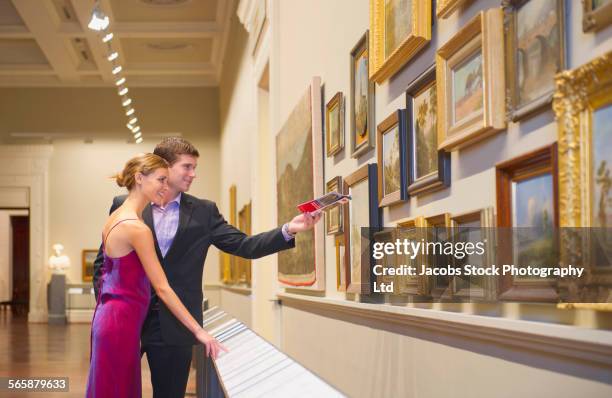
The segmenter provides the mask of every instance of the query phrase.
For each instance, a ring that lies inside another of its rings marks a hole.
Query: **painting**
[[[406,104],[408,124],[408,194],[417,195],[433,191],[450,186],[450,153],[438,149],[437,120],[437,96],[435,76],[435,65],[432,65],[410,84],[406,92]]]
[[[443,19],[448,17],[456,10],[463,5],[468,3],[472,0],[436,0],[436,16]]]
[[[498,44],[504,40],[503,11],[497,8],[491,8],[478,14],[436,52],[436,84],[438,149],[455,150],[472,144],[505,129],[506,125],[506,95],[504,53],[504,47]]]
[[[507,0],[504,4],[505,18],[507,60],[508,58],[507,79],[510,95],[510,117],[515,121],[541,110],[545,109],[551,104],[554,87],[554,75],[565,68],[565,55],[564,0],[542,1]]]
[[[341,234],[343,231],[343,214],[345,205],[337,205],[325,210],[326,227],[326,231],[327,235],[332,235]],[[326,193],[334,192],[343,193],[343,182],[341,176],[336,176],[326,183]]]
[[[397,294],[413,297],[418,297],[422,300],[425,299],[429,291],[429,282],[426,276],[420,275],[404,275],[396,277],[397,285],[396,290]],[[397,222],[397,230],[396,237],[402,241],[406,240],[411,241],[419,241],[424,238],[425,225],[425,221],[424,217],[420,216],[412,219]],[[421,254],[413,258],[403,251],[402,253],[397,255],[397,264],[411,266],[417,269],[424,263]]]
[[[296,205],[323,195],[323,163],[322,142],[321,87],[320,78],[314,77],[310,86],[299,100],[276,137],[277,209],[277,218],[280,223],[290,220],[297,214]],[[312,231],[301,233],[296,236],[296,246],[294,250],[279,252],[278,257],[278,279],[285,286],[315,290],[324,290],[324,231],[322,223],[318,223]]]
[[[480,51],[478,51],[451,70],[453,86],[452,93],[452,124],[459,124],[469,117],[482,112],[483,106],[483,83],[482,74],[483,70],[482,55]]]
[[[612,23],[612,0],[583,0],[583,15],[582,24],[584,32],[597,32]]]
[[[378,175],[378,199],[380,208],[398,203],[407,199],[406,141],[406,110],[399,110],[393,113],[377,126],[377,147]]]
[[[606,228],[599,231],[607,231],[598,237],[600,251],[595,245],[596,241],[581,241],[568,234],[562,234],[560,243],[562,264],[575,264],[577,260],[588,265],[589,283],[586,287],[596,302],[603,287],[612,287],[612,237],[609,233],[610,221],[610,172],[612,161],[612,156],[610,151],[612,138],[611,122],[612,92],[612,52],[608,52],[575,69],[561,72],[555,77],[556,89],[553,98],[553,108],[557,120],[558,140],[558,157],[559,226],[571,228],[592,227]]]
[[[350,58],[350,76],[351,80],[350,97],[351,144],[351,157],[357,158],[366,153],[374,147],[375,126],[374,109],[375,104],[374,95],[374,83],[369,80],[369,33],[366,31],[351,51]]]
[[[346,264],[347,254],[345,236],[344,234],[335,237],[334,242],[335,246],[336,262],[337,286],[337,291],[346,291],[347,283],[347,272]]]
[[[90,282],[93,280],[94,270],[94,262],[97,256],[98,250],[90,249],[92,250],[82,250],[82,278],[83,282]]]
[[[431,41],[432,11],[432,0],[370,0],[370,47],[371,51],[369,77],[375,82],[381,84],[395,74],[422,49]]]
[[[237,282],[241,284],[245,284],[250,287],[252,279],[252,263],[250,259],[240,257],[236,257],[237,263],[238,263],[237,270],[238,271]],[[238,212],[238,228],[248,236],[252,235],[252,206],[250,201]]]
[[[556,228],[558,223],[557,169],[557,145],[553,144],[496,165],[497,187],[497,227],[512,227],[498,230],[499,254],[498,262],[505,264],[515,264],[519,267],[534,266],[550,267],[558,264]],[[505,300],[528,301],[558,301],[555,279],[523,276],[502,275],[500,279],[500,298]]]
[[[373,235],[380,227],[380,211],[378,206],[377,183],[377,164],[366,164],[344,179],[348,193],[352,198],[348,204],[348,211],[346,225],[346,236],[349,254],[347,272],[348,279],[347,292],[365,294],[371,293],[372,253]]]
[[[425,218],[425,238],[428,243],[443,243],[450,240],[450,229],[451,225],[450,214],[445,213]],[[442,299],[448,299],[452,297],[451,284],[451,277],[443,274],[436,274],[429,277],[428,285],[429,289],[429,293],[433,298]],[[436,252],[425,256],[425,262],[428,268],[445,268],[448,264],[449,257],[442,253]]]
[[[330,157],[340,152],[344,147],[344,99],[342,93],[338,91],[326,105],[326,142],[327,156]]]

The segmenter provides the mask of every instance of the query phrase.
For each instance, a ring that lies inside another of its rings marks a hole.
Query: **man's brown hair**
[[[153,153],[165,159],[171,167],[178,159],[179,155],[189,155],[195,157],[199,157],[199,153],[195,147],[188,141],[180,137],[166,137],[156,146]]]

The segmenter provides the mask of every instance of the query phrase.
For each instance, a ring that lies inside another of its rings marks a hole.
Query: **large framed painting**
[[[550,108],[554,86],[554,75],[564,69],[566,64],[565,49],[565,28],[564,17],[565,13],[564,0],[539,1],[535,0],[504,0],[504,25],[506,33],[506,57],[507,61],[506,76],[507,85],[510,96],[509,100],[509,115],[512,120],[516,121],[539,111]]]
[[[593,238],[597,238],[583,247],[580,242],[562,242],[562,263],[571,264],[576,253],[585,253],[581,260],[589,266],[586,270],[588,280],[592,281],[593,286],[612,286],[612,236],[609,232],[612,222],[612,52],[609,52],[573,70],[560,73],[556,78],[557,88],[553,101],[553,107],[558,121],[559,215],[561,227],[593,227]]]
[[[467,4],[473,0],[436,0],[436,16],[443,19],[449,16],[456,10],[462,6]]]
[[[443,150],[438,150],[437,116],[438,112],[435,65],[434,64],[410,84],[406,92],[406,99],[408,139],[407,163],[408,185],[408,194],[417,195],[441,189],[450,186],[451,176],[450,153]]]
[[[383,207],[395,204],[404,201],[408,198],[407,191],[406,148],[406,110],[397,110],[377,126],[377,147],[378,175],[378,194],[379,206]]]
[[[276,137],[277,217],[279,224],[290,220],[297,214],[296,205],[323,195],[322,107],[321,96],[321,81],[319,77],[314,77],[309,87],[299,100]],[[278,252],[278,278],[284,287],[302,288],[321,291],[325,289],[324,250],[324,241],[325,233],[323,223],[317,223],[313,230],[297,234],[295,250]]]
[[[93,280],[94,270],[94,262],[97,256],[98,250],[93,249],[89,250],[82,250],[82,278],[83,282],[90,282]]]
[[[425,230],[425,238],[426,242],[436,244],[443,244],[451,240],[451,221],[449,213],[444,213],[424,218]],[[451,277],[447,275],[436,275],[429,276],[428,285],[428,292],[433,298],[440,299],[449,299],[452,297],[451,286]],[[446,268],[448,263],[448,257],[438,252],[424,256],[425,263],[428,268],[437,269]]]
[[[505,129],[506,125],[504,46],[499,44],[503,42],[503,11],[497,7],[479,13],[436,52],[436,72],[438,107],[438,149],[452,150],[461,148]]]
[[[397,284],[396,290],[398,294],[411,297],[413,301],[423,301],[428,298],[429,290],[429,282],[427,276],[418,275],[406,275],[398,276],[396,280]],[[397,222],[397,239],[418,242],[425,238],[425,220],[423,216]],[[419,273],[421,265],[425,263],[423,257],[420,253],[414,258],[407,254],[403,253],[396,256],[397,264],[402,265],[413,266]]]
[[[325,119],[326,123],[326,148],[327,156],[330,157],[340,152],[344,147],[344,98],[342,92],[337,92],[327,104],[326,107],[326,115]]]
[[[365,164],[344,179],[347,194],[352,197],[348,204],[348,213],[346,219],[346,240],[349,251],[347,274],[348,279],[347,292],[363,294],[370,294],[372,290],[372,272],[373,260],[372,255],[373,233],[380,229],[380,210],[378,205],[377,178],[377,164]]]
[[[367,30],[350,52],[350,105],[351,157],[357,158],[366,153],[374,147],[375,127],[375,100],[374,95],[375,89],[375,85],[369,78],[369,59],[370,55],[369,46],[369,33]]]
[[[451,216],[451,225],[453,242],[473,242],[484,242],[484,253],[480,255],[476,253],[468,254],[460,259],[454,257],[454,265],[459,268],[469,264],[476,267],[488,267],[495,263],[495,235],[494,231],[495,221],[493,208],[489,207],[478,210],[459,214]],[[474,275],[467,276],[463,275],[451,277],[451,287],[453,297],[463,300],[494,300],[497,296],[497,280],[496,276]]]
[[[377,83],[382,83],[395,74],[424,47],[431,41],[432,11],[432,0],[370,0],[370,46],[371,50],[370,65],[370,78]]]
[[[239,257],[235,257],[238,264],[237,269],[238,273],[237,282],[251,287],[252,275],[252,263],[250,259]],[[248,236],[252,235],[252,205],[250,201],[238,212],[238,228]]]
[[[497,223],[498,227],[498,264],[514,264],[518,267],[533,266],[553,267],[558,264],[557,248],[558,244],[556,229],[559,219],[557,176],[557,143],[548,146],[496,165]],[[529,276],[513,276],[508,274],[500,276],[499,285],[499,298],[503,300],[520,301],[557,302],[558,298],[555,278],[545,278]]]
[[[337,205],[325,210],[326,228],[326,235],[335,235],[343,233],[343,213],[346,205]],[[326,183],[326,193],[335,192],[342,194],[344,191],[342,177],[336,176]]]
[[[599,31],[612,23],[612,0],[582,0],[583,6],[583,16],[582,23],[583,31],[586,32]]]

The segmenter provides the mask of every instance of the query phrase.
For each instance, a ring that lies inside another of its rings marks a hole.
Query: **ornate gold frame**
[[[438,106],[438,149],[452,150],[461,148],[483,139],[506,128],[505,81],[504,48],[498,44],[504,41],[503,22],[503,11],[499,8],[494,8],[479,13],[451,39],[437,51],[436,60],[436,71]],[[455,125],[451,125],[452,93],[452,68],[474,54],[480,49],[483,60],[483,108],[481,112]]]
[[[344,138],[345,134],[344,127],[344,121],[345,117],[344,110],[344,97],[342,92],[337,92],[326,105],[325,120],[325,127],[326,147],[327,157],[331,157],[339,153],[344,148],[345,142]],[[332,110],[337,107],[338,109],[338,131],[339,137],[337,145],[332,147],[331,144],[330,117]]]
[[[431,41],[432,9],[432,0],[414,0],[411,2],[412,12],[412,31],[408,36],[393,52],[389,57],[385,58],[384,50],[385,30],[385,0],[370,0],[370,33],[369,37],[370,43],[369,71],[371,80],[380,84],[399,71],[401,67]]]
[[[593,10],[593,0],[582,0],[583,6],[583,18],[582,20],[583,32],[598,31],[612,23],[612,2],[604,3],[599,9]]]
[[[344,210],[347,205],[338,205],[331,208],[324,210],[325,214],[326,235],[335,235],[342,234],[344,230],[343,219],[344,221]],[[326,184],[326,194],[335,191],[342,194],[344,190],[342,177],[336,176],[329,180]],[[339,219],[338,226],[334,228],[330,223],[330,211],[339,211]]]
[[[504,21],[507,68],[506,71],[506,82],[508,94],[508,113],[509,117],[513,122],[535,113],[550,105],[554,89],[554,76],[550,77],[551,87],[548,92],[522,105],[518,105],[518,86],[517,49],[516,37],[517,21],[517,15],[518,9],[524,6],[529,0],[502,0],[502,7],[504,10]],[[558,21],[559,39],[559,68],[556,72],[563,71],[566,67],[565,12],[565,0],[552,0],[556,2],[556,10]]]
[[[436,5],[436,16],[443,19],[449,16],[457,9],[464,4],[469,0],[437,0]]]
[[[423,264],[423,260],[421,255],[418,255],[415,259],[415,264],[417,267],[417,276],[397,276],[395,280],[397,284],[395,291],[400,295],[423,296],[427,296],[429,293],[429,282],[426,276],[418,275],[420,271],[420,264]],[[401,234],[406,229],[411,228],[415,228],[415,235],[414,240],[419,240],[424,237],[425,228],[425,220],[423,216],[419,216],[412,219],[400,221],[396,224],[397,230],[397,239],[403,239],[406,237]],[[407,263],[400,260],[397,262],[402,264]],[[422,297],[422,300],[427,300],[427,297]]]

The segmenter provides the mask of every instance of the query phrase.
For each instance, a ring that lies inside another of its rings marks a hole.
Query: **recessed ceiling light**
[[[195,46],[191,43],[189,43],[178,41],[176,42],[165,42],[167,43],[159,42],[151,42],[146,44],[146,47],[153,50],[160,51],[176,51],[193,48]]]

